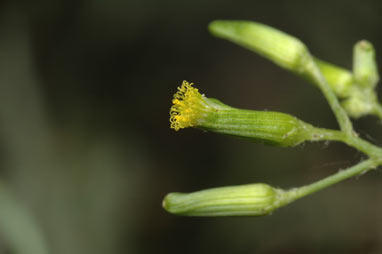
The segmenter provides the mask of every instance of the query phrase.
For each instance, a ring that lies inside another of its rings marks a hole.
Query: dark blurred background
[[[187,218],[170,215],[160,207],[165,193],[176,191],[189,192],[211,187],[263,182],[282,188],[289,188],[310,183],[364,159],[364,155],[339,143],[306,144],[296,148],[274,148],[191,129],[175,132],[169,128],[169,110],[173,94],[184,79],[195,83],[201,92],[236,107],[285,112],[320,127],[337,128],[335,120],[326,102],[318,89],[260,57],[231,43],[212,37],[207,30],[208,23],[215,19],[241,19],[258,21],[275,27],[299,38],[306,43],[314,55],[344,67],[351,68],[353,44],[365,38],[376,46],[377,61],[382,64],[382,3],[378,1],[245,1],[211,0],[177,1],[171,0],[47,1],[1,1],[0,10],[0,253],[53,253],[57,254],[114,253],[382,253],[382,175],[380,169],[347,181],[287,206],[266,217],[240,218]],[[382,144],[381,124],[376,118],[368,117],[355,122],[359,135],[376,144]]]

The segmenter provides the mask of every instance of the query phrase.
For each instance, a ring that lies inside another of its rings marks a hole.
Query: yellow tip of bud
[[[201,111],[201,106],[203,103],[203,95],[200,94],[198,90],[192,86],[194,84],[183,80],[181,87],[178,87],[178,91],[174,94],[174,98],[172,101],[173,104],[170,110],[170,127],[177,131],[183,128],[192,127],[196,125],[197,120],[200,116]]]

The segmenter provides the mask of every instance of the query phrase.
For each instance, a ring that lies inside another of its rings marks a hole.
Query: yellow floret
[[[178,91],[174,94],[174,98],[172,101],[173,105],[170,110],[170,127],[177,131],[180,129],[195,126],[198,118],[200,117],[200,113],[201,107],[203,103],[203,97],[196,88],[192,87],[193,83],[190,83],[186,81],[183,81],[182,86],[178,87]]]

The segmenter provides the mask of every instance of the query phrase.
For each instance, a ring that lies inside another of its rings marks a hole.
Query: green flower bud
[[[311,57],[305,45],[298,39],[272,27],[259,23],[248,21],[222,21],[221,20],[210,22],[209,29],[212,34],[218,37],[226,39],[242,46],[257,53],[270,60],[281,67],[299,74],[305,74],[306,70],[306,63],[311,61]]]
[[[226,105],[215,99],[211,99],[200,94],[196,88],[192,87],[192,84],[185,81],[174,96],[173,103],[170,112],[170,118],[171,128],[177,130],[188,127],[194,127],[218,133],[245,138],[256,142],[278,146],[295,146],[307,140],[311,140],[311,133],[314,128],[310,125],[290,115],[278,112],[260,111],[246,110],[234,108]]]
[[[375,89],[369,88],[359,89],[357,86],[356,88],[352,89],[351,96],[342,102],[342,105],[350,117],[355,118],[359,118],[370,114],[374,114],[375,112],[375,108],[378,103],[377,98],[377,96],[374,90]]]
[[[344,98],[348,96],[349,96],[350,90],[353,85],[354,82],[352,73],[347,70],[329,63],[316,58],[314,58],[314,60],[320,71],[323,75],[328,83],[331,87],[335,93],[337,97]]]
[[[375,87],[379,80],[379,76],[376,63],[375,56],[375,51],[373,46],[369,41],[363,40],[355,44],[354,48],[353,63],[353,68],[354,76],[357,82],[360,86],[367,87]]]
[[[164,209],[173,214],[189,216],[254,216],[267,215],[275,209],[278,208],[281,203],[279,199],[281,198],[283,191],[279,189],[276,189],[266,184],[257,183],[245,185],[214,188],[190,193],[171,193],[166,196],[163,201],[163,205]]]

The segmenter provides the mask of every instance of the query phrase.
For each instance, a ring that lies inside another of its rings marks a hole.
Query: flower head
[[[196,126],[198,119],[201,116],[205,102],[204,101],[204,96],[200,94],[198,90],[192,86],[194,84],[183,80],[181,87],[178,87],[178,91],[174,94],[174,98],[172,101],[173,104],[170,110],[170,127],[178,131],[179,129]]]
[[[175,94],[172,100],[173,104],[170,110],[170,127],[177,131],[183,128],[192,127],[208,131],[245,138],[257,142],[279,146],[295,146],[310,138],[310,125],[305,123],[290,115],[277,112],[248,110],[238,109],[224,104],[218,100],[213,98],[209,98],[199,93],[198,89],[194,88],[192,83],[188,83],[187,81],[183,81],[182,85]]]

